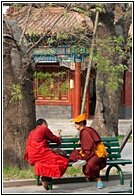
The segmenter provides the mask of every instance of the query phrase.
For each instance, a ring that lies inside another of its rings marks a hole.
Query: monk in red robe
[[[101,139],[98,133],[91,127],[87,127],[86,124],[86,118],[85,114],[81,114],[76,118],[71,121],[74,122],[75,122],[75,128],[80,131],[80,140],[78,143],[80,144],[81,148],[81,150],[75,150],[70,154],[69,161],[71,161],[75,162],[72,166],[75,168],[83,167],[83,172],[86,177],[87,180],[96,179],[97,181],[97,188],[103,188],[104,186],[102,180],[101,182],[100,174],[100,170],[106,167],[106,161],[107,153],[103,143],[102,144]]]
[[[38,121],[37,119],[37,125],[35,129],[31,131],[28,137],[28,140],[26,144],[26,151],[24,155],[24,160],[28,160],[31,165],[34,165],[34,171],[35,175],[43,176],[41,178],[41,180],[43,185],[46,190],[47,190],[50,188],[48,187],[49,183],[49,179],[50,181],[52,177],[56,177],[59,178],[63,175],[66,170],[68,166],[68,159],[58,154],[56,154],[49,149],[48,145],[47,140],[49,140],[55,143],[60,144],[61,144],[60,140],[62,135],[56,136],[52,133],[48,127],[47,121],[43,119],[39,119]]]

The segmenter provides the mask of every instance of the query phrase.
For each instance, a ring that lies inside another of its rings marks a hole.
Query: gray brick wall
[[[51,106],[45,105],[36,105],[36,118],[39,119],[37,118],[53,119],[71,119],[72,117],[72,107],[70,106],[53,106],[49,105]],[[119,119],[131,119],[132,117],[132,106],[120,106],[119,117]]]
[[[72,115],[71,106],[53,106],[49,105],[51,106],[45,105],[36,105],[36,119],[40,118],[51,119],[71,119],[72,117]]]
[[[132,117],[132,106],[120,106],[119,119],[131,119]]]

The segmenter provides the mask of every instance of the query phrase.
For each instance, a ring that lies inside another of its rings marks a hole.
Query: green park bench
[[[109,179],[109,173],[112,167],[115,167],[117,170],[119,174],[120,178],[120,184],[123,185],[124,185],[124,175],[122,170],[119,165],[121,165],[123,166],[127,164],[132,164],[132,160],[126,159],[122,159],[121,157],[120,150],[120,146],[119,141],[117,137],[107,137],[105,138],[101,138],[105,146],[108,153],[107,162],[108,167],[107,168],[105,174],[105,180],[108,181]],[[69,156],[71,152],[75,149],[80,149],[80,145],[77,143],[79,139],[80,138],[62,138],[61,141],[61,145],[56,144],[48,141],[50,149],[51,148],[60,148],[65,151],[66,151],[67,155],[68,156]],[[40,178],[40,176],[36,176],[36,185],[41,185]],[[50,181],[50,184],[49,189],[52,190],[52,181]],[[72,166],[73,162],[69,162],[69,165],[67,166]]]

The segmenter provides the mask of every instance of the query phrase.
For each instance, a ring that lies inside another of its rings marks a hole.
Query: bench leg
[[[107,169],[106,171],[105,178],[108,182],[109,174],[109,173],[112,167],[116,167],[119,173],[120,177],[120,184],[123,185],[124,185],[124,177],[123,173],[121,169],[118,165],[110,165]]]
[[[49,182],[49,190],[52,190],[52,177]]]
[[[40,175],[36,176],[36,185],[39,186],[40,185],[40,181],[38,180],[40,180],[40,176],[38,176]]]

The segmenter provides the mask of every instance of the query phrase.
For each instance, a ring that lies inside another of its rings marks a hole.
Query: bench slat
[[[52,148],[62,148],[60,149],[65,148],[76,148],[81,147],[77,144],[60,144],[62,145],[49,144],[49,147]]]
[[[120,152],[120,148],[108,148],[106,149],[108,153]]]
[[[107,160],[108,159],[115,159],[113,158],[117,159],[115,158],[121,158],[121,155],[119,154],[108,154]]]
[[[113,142],[107,142],[109,143],[104,142],[105,147],[116,147],[120,146],[119,143],[120,142],[115,142],[111,143]]]
[[[132,160],[124,159],[120,159],[116,160],[107,160],[107,164],[109,165],[110,163],[111,165],[118,164],[124,165],[127,164],[132,164]]]
[[[61,143],[69,142],[74,143],[72,142],[77,142],[81,139],[77,138],[62,138],[61,141]]]
[[[107,142],[114,141],[118,141],[118,138],[116,137],[105,137],[100,139],[104,142],[109,141]]]
[[[69,143],[77,142],[81,139],[79,138],[62,138],[61,141],[62,143],[71,142]],[[104,142],[118,141],[119,141],[117,137],[104,137],[106,138],[101,138],[101,141]],[[50,141],[49,140],[49,142],[50,142]]]

